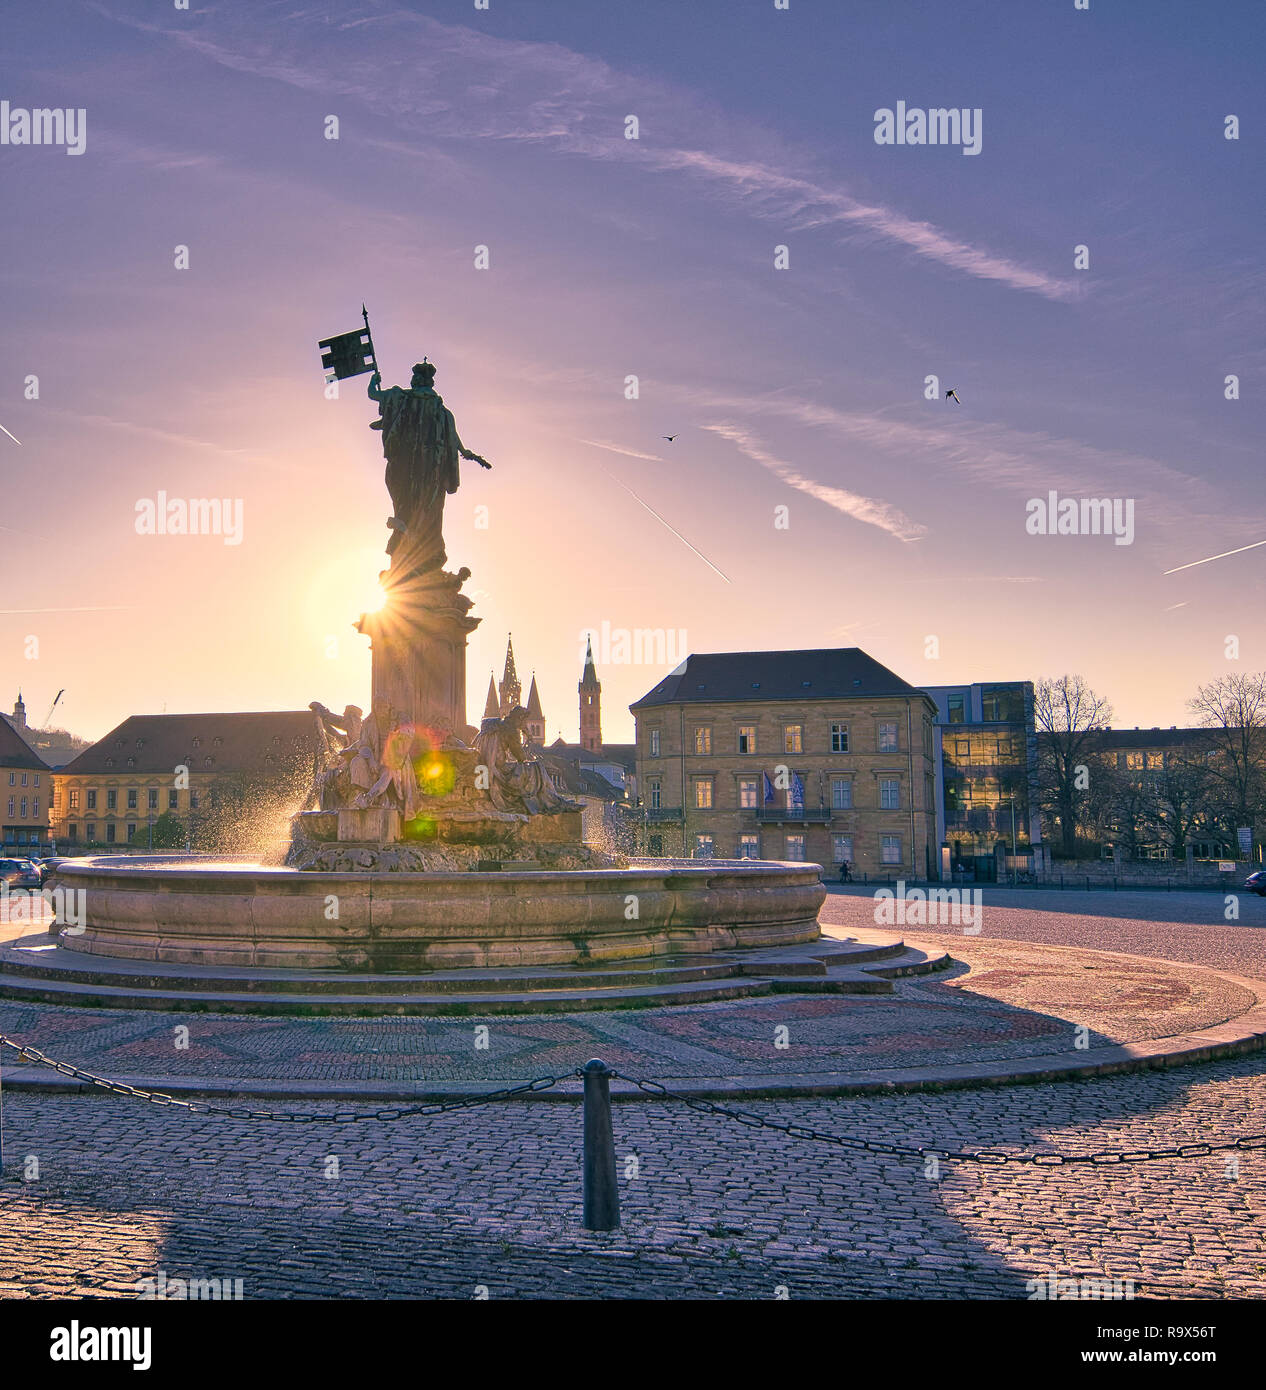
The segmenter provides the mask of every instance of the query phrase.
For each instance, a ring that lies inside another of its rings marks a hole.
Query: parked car
[[[1266,896],[1266,870],[1251,873],[1244,882],[1243,887],[1261,896]]]
[[[42,880],[40,874],[30,862],[24,859],[2,859],[0,863],[0,878],[12,888],[40,888]]]

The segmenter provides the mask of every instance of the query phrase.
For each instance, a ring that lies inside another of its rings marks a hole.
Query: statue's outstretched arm
[[[379,372],[375,371],[371,376],[367,392],[369,398],[375,401],[380,401],[383,397],[385,393],[381,390],[381,376]]]
[[[458,452],[462,458],[471,461],[476,462],[486,469],[491,469],[492,465],[482,457],[467,449],[458,437],[457,442]]]

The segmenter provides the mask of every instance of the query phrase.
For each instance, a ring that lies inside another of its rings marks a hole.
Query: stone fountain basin
[[[817,914],[826,896],[818,864],[774,861],[635,860],[624,869],[434,873],[326,873],[171,857],[99,856],[60,862],[55,873],[61,888],[83,890],[83,931],[61,930],[60,945],[77,952],[156,962],[375,972],[600,962],[677,953],[795,944],[819,939]]]

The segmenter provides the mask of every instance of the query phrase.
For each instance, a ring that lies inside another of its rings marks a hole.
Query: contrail
[[[21,441],[16,439],[17,438],[0,423],[0,430],[16,443],[16,444],[21,445]]]
[[[1225,552],[1164,571],[1163,574],[1168,575],[1189,568],[1207,563],[1255,548],[1266,545],[1266,539],[1249,545]]]
[[[631,489],[618,478],[603,469],[604,473],[633,496],[635,500],[673,534],[727,583],[733,582],[727,576],[700,551]]]
[[[0,610],[0,615],[84,612],[119,611],[132,611],[137,605],[120,605],[116,606],[51,607],[41,608],[27,608]]]

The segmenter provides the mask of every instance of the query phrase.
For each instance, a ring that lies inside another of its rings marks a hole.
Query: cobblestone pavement
[[[1247,893],[1232,893],[1239,913],[1238,921],[1225,920],[1225,895],[1214,891],[1155,892],[1143,891],[1099,891],[999,888],[984,886],[982,939],[1005,938],[1114,951],[1196,964],[1249,977],[1266,979],[1266,899]],[[821,921],[839,925],[873,925],[873,889],[830,887]],[[929,933],[912,926],[903,929],[911,938]]]
[[[480,1284],[494,1297],[774,1297],[780,1284],[794,1297],[1026,1298],[1031,1277],[1132,1279],[1136,1297],[1266,1297],[1266,1150],[1227,1155],[1108,1168],[988,1168],[947,1162],[933,1181],[919,1161],[854,1153],[658,1103],[618,1105],[614,1115],[624,1220],[620,1231],[600,1236],[580,1230],[579,1106],[504,1103],[432,1119],[296,1127],[184,1114],[125,1098],[15,1094],[6,1100],[6,1180],[0,1187],[0,1295],[130,1295],[146,1277],[243,1279],[245,1297],[474,1297]],[[1266,1130],[1259,1061],[1246,1058],[1166,1072],[990,1091],[747,1103],[745,1109],[890,1142],[1001,1143],[1021,1149],[1147,1148]],[[19,1181],[28,1154],[40,1162],[39,1181]]]
[[[758,1297],[795,1297],[1027,1298],[1030,1278],[1133,1280],[1136,1297],[1266,1297],[1266,1150],[1106,1167],[986,1167],[945,1162],[933,1178],[920,1161],[861,1154],[657,1102],[617,1105],[614,1118],[625,1224],[607,1236],[580,1231],[579,1106],[501,1103],[429,1119],[292,1126],[187,1114],[124,1098],[16,1093],[5,1097],[5,1179],[0,1185],[0,1296],[133,1295],[142,1278],[242,1278],[246,1297],[473,1297],[483,1285],[491,1297]],[[1266,1130],[1266,1059],[1257,1055],[1163,1071],[991,1090],[744,1102],[744,1110],[884,1142],[1079,1152],[1216,1142]],[[1214,895],[1162,895],[1169,920],[1147,921],[1141,894],[1111,899],[1135,916],[1113,921],[1084,895],[1066,894],[1060,913],[1039,907],[1036,895],[1016,894],[1024,906],[987,909],[981,949],[1007,936],[1203,962],[1244,976],[1266,977],[1259,930],[1217,921]],[[825,918],[869,921],[870,902],[832,894]],[[39,1160],[39,1180],[21,1181],[28,1155]]]

